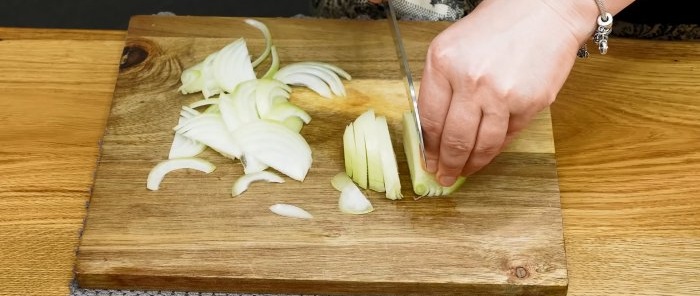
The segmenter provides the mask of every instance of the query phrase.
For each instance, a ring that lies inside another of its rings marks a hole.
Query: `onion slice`
[[[205,106],[214,105],[218,104],[219,103],[219,99],[215,98],[211,98],[209,99],[204,99],[196,101],[188,105],[188,107],[193,108],[197,108]]]
[[[383,116],[377,116],[375,123],[375,128],[377,132],[378,143],[378,147],[383,175],[383,180],[387,198],[394,200],[401,199],[403,196],[401,192],[401,187],[396,157],[393,148],[386,118]]]
[[[176,132],[186,137],[203,144],[209,147],[225,156],[233,159],[241,157],[242,153],[239,146],[232,137],[220,115],[213,113],[208,114],[202,114],[186,121],[174,128]]]
[[[332,98],[332,93],[330,88],[326,81],[323,80],[317,76],[309,73],[301,72],[294,72],[280,76],[280,72],[284,73],[281,69],[278,73],[274,75],[274,79],[276,79],[290,85],[294,85],[303,86],[307,87],[323,97],[328,98]]]
[[[299,134],[294,132],[280,123],[268,120],[255,120],[243,125],[231,133],[235,143],[239,144],[242,150],[243,154],[254,157],[262,163],[298,181],[303,181],[311,166],[312,160],[311,149],[305,139]]]
[[[303,219],[311,219],[314,217],[310,213],[303,209],[299,207],[293,205],[287,204],[283,204],[275,204],[269,207],[269,210],[278,215],[287,217]]]
[[[345,71],[341,68],[332,64],[322,62],[312,61],[305,61],[303,62],[299,62],[296,64],[305,65],[309,65],[321,67],[326,68],[334,72],[338,75],[342,77],[347,80],[351,80],[352,78],[350,74]]]
[[[231,93],[239,83],[253,79],[256,79],[254,69],[251,63],[245,39],[239,38],[220,50],[213,62],[213,77],[220,88],[225,91]]]
[[[162,161],[157,164],[151,169],[147,178],[147,189],[154,191],[158,190],[160,185],[166,174],[177,169],[194,169],[206,173],[210,173],[216,169],[215,165],[205,160],[198,158],[178,158],[176,159],[171,159]]]
[[[355,148],[354,131],[353,125],[351,122],[346,128],[344,132],[343,139],[344,160],[345,166],[345,172],[349,177],[353,177],[353,173],[354,163],[353,165],[354,159],[354,152]]]
[[[352,168],[352,178],[361,188],[366,189],[368,188],[368,162],[366,144],[364,134],[364,125],[360,124],[363,120],[363,117],[368,116],[368,113],[364,113],[358,117],[352,125],[353,126],[354,140],[354,144]]]
[[[295,63],[286,66],[278,71],[276,74],[277,77],[282,77],[283,79],[289,75],[300,73],[310,74],[316,76],[328,85],[335,96],[346,96],[346,92],[343,84],[339,76],[331,70],[325,67],[317,65]]]
[[[269,54],[271,50],[272,42],[271,33],[268,27],[263,23],[257,20],[248,18],[244,20],[245,23],[256,28],[256,29],[260,30],[264,37],[265,41],[265,48],[263,52],[256,60],[252,62],[252,66],[255,67],[265,60]]]
[[[352,179],[342,172],[340,172],[335,175],[331,180],[331,184],[336,190],[341,191],[347,186],[348,186],[353,182]]]
[[[442,187],[437,181],[434,174],[429,173],[423,169],[422,158],[420,155],[418,133],[410,110],[403,113],[403,135],[404,151],[406,155],[408,165],[414,193],[421,197],[426,196],[441,196],[448,195],[460,188],[465,183],[466,177],[459,177],[455,183],[449,187]]]
[[[250,155],[242,155],[240,158],[242,164],[244,168],[244,174],[250,174],[259,172],[263,171],[269,167],[263,163],[258,160],[254,157]]]
[[[369,109],[355,121],[355,127],[360,129],[364,137],[365,147],[367,158],[367,168],[368,188],[377,192],[385,192],[384,177],[379,146],[378,131],[376,127],[376,117],[373,109]]]
[[[266,171],[255,172],[257,173],[246,174],[238,178],[234,183],[232,189],[232,196],[235,197],[241,194],[247,190],[251,183],[258,181],[264,181],[272,183],[284,183],[284,179],[278,175],[272,172]]]
[[[180,80],[182,85],[178,89],[182,94],[186,94],[201,91],[203,87],[204,83],[204,77],[203,70],[205,62],[203,61],[187,69],[182,72]]]
[[[168,159],[194,157],[202,152],[206,149],[206,145],[192,139],[175,132],[169,153]],[[184,105],[179,118],[178,125],[180,125],[184,122],[196,116],[189,112],[193,111],[198,114],[196,110],[191,110],[186,108]]]
[[[339,200],[338,201],[338,205],[341,212],[349,214],[366,214],[374,211],[374,208],[369,200],[348,176],[341,172],[334,176],[331,182],[333,186],[341,191]]]

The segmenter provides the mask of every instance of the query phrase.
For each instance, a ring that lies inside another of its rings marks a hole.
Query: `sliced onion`
[[[220,86],[215,79],[214,70],[214,62],[217,57],[219,52],[218,51],[209,55],[203,62],[202,74],[202,78],[203,82],[201,90],[204,98],[208,98],[212,96],[216,95],[222,92],[222,90]]]
[[[153,167],[149,173],[147,180],[147,189],[154,191],[158,190],[160,185],[166,174],[172,171],[180,169],[194,169],[206,173],[210,173],[217,168],[211,163],[205,160],[197,158],[179,158],[177,159],[172,159],[161,161]]]
[[[282,122],[291,117],[296,117],[302,120],[303,123],[308,124],[311,119],[310,115],[305,111],[299,107],[289,102],[283,102],[277,104],[268,112],[264,118],[267,119]]]
[[[221,116],[225,123],[229,131],[234,131],[241,125],[245,123],[258,118],[255,103],[255,102],[249,98],[254,94],[256,87],[257,80],[249,80],[239,85],[233,94],[221,94],[219,97],[219,103],[218,105]]]
[[[261,31],[264,37],[265,41],[265,48],[263,52],[256,60],[252,62],[252,66],[255,67],[265,60],[269,54],[271,49],[272,43],[271,33],[268,27],[263,23],[254,19],[249,18],[244,20],[245,23],[252,26]]]
[[[296,64],[305,65],[311,65],[326,68],[334,72],[342,77],[347,80],[351,80],[352,78],[350,74],[345,71],[341,68],[332,64],[322,62],[310,61],[305,61],[303,62],[299,62]]]
[[[275,45],[271,46],[272,60],[270,67],[267,72],[263,75],[263,78],[268,79],[269,79],[273,78],[275,73],[278,71],[280,63],[278,53]]]
[[[355,152],[354,154],[355,149],[354,130],[352,122],[345,128],[343,139],[343,143],[344,159],[345,169],[346,175],[352,178],[353,176],[353,170],[354,166],[353,162],[356,161],[353,159]]]
[[[348,176],[343,173],[340,173],[335,175],[331,182],[336,189],[340,188],[341,193],[338,203],[339,208],[343,213],[354,214],[365,214],[374,211],[374,208],[369,200],[352,181]]]
[[[339,96],[345,96],[346,92],[343,83],[336,73],[329,69],[318,65],[308,64],[304,64],[294,63],[286,66],[277,72],[276,76],[285,79],[288,75],[299,74],[309,74],[317,77],[329,86],[334,95]]]
[[[296,85],[303,86],[307,87],[315,92],[320,95],[326,98],[331,98],[332,94],[328,84],[317,76],[307,73],[303,73],[295,72],[285,75],[281,75],[275,74],[274,78],[279,80],[287,84],[292,85]]]
[[[364,126],[358,124],[358,120],[363,116],[367,116],[365,112],[353,123],[354,143],[354,149],[352,152],[353,156],[352,169],[352,178],[361,188],[366,189],[368,188],[368,168],[366,146],[363,130]]]
[[[169,153],[168,159],[180,158],[193,157],[199,154],[205,150],[206,146],[199,142],[184,136],[178,133],[175,133],[173,139]],[[197,116],[187,111],[183,108],[181,115],[178,122],[178,125],[183,124],[183,122],[195,116]],[[194,111],[198,113],[195,109]]]
[[[216,114],[202,114],[186,121],[182,124],[175,127],[174,130],[178,133],[186,137],[203,144],[211,148],[225,156],[233,159],[240,157],[242,153],[238,144],[234,140],[220,115]]]
[[[270,112],[270,111],[275,104],[280,101],[287,101],[290,95],[291,89],[289,86],[277,80],[269,79],[259,79],[257,85],[255,92],[255,102],[258,114],[261,118],[265,118],[265,115]]]
[[[297,117],[288,117],[281,123],[286,127],[288,128],[292,131],[298,133],[301,131],[305,123],[304,122],[301,118]]]
[[[239,83],[250,80],[256,79],[254,69],[251,63],[245,39],[240,38],[221,49],[213,62],[214,79],[221,89],[227,92],[231,93]]]
[[[211,99],[204,99],[196,101],[188,105],[190,106],[187,107],[193,108],[197,108],[205,106],[215,105],[219,103],[219,99],[213,98],[209,98]]]
[[[293,205],[287,204],[275,204],[269,207],[270,211],[278,215],[287,217],[303,219],[311,219],[314,217],[310,213],[303,209],[299,207]]]
[[[243,125],[231,133],[235,143],[240,144],[243,154],[254,157],[261,162],[295,180],[303,181],[311,166],[312,162],[311,149],[306,141],[301,135],[290,130],[280,123],[267,120],[257,120]]]
[[[386,193],[386,197],[393,200],[401,199],[403,196],[401,192],[401,187],[396,156],[393,147],[386,118],[382,116],[377,116],[375,123],[375,128],[377,132],[378,143],[378,147],[380,155],[381,165],[383,176],[384,185]]]
[[[371,108],[359,116],[350,124],[346,128],[343,137],[343,149],[345,160],[345,172],[359,187],[379,192],[386,192],[386,197],[393,200],[403,198],[398,171],[398,167],[386,119],[382,116],[377,116]]]
[[[267,171],[261,171],[254,173],[246,174],[238,178],[234,183],[232,190],[232,196],[235,197],[241,194],[247,190],[250,184],[256,181],[264,181],[272,183],[284,183],[284,179],[278,175],[274,173]]]
[[[182,106],[182,109],[180,115],[183,117],[187,118],[191,118],[200,114],[200,112],[196,110],[191,107],[187,106]]]
[[[463,177],[459,177],[453,185],[449,187],[442,187],[437,181],[434,174],[431,174],[424,170],[422,164],[422,159],[419,148],[419,136],[410,110],[403,113],[403,139],[404,149],[409,169],[414,193],[420,196],[437,196],[448,195],[460,188],[467,178]]]
[[[377,192],[384,192],[384,178],[380,153],[379,143],[376,126],[375,114],[373,109],[369,109],[356,119],[355,124],[355,128],[360,130],[362,135],[364,136],[365,148],[367,159],[367,168],[368,188]]]
[[[203,87],[204,83],[204,76],[202,72],[204,66],[204,62],[201,62],[183,71],[180,79],[182,84],[178,90],[183,94],[187,94],[201,91]]]
[[[240,159],[242,164],[244,168],[244,173],[246,174],[250,174],[259,172],[263,171],[269,167],[263,163],[253,156],[251,155],[244,155],[246,154],[242,155]]]
[[[331,183],[334,188],[339,191],[342,191],[345,187],[350,185],[350,183],[353,183],[352,179],[342,172],[335,174],[334,176],[331,180]]]

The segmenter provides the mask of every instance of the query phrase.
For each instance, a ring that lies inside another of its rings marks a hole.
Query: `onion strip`
[[[303,209],[299,207],[293,205],[287,204],[275,204],[271,206],[270,205],[269,210],[278,215],[292,218],[307,219],[311,219],[314,217],[310,213]]]
[[[274,121],[264,120],[257,120],[243,125],[231,133],[235,143],[239,144],[242,150],[243,154],[252,156],[264,164],[298,181],[303,181],[311,166],[312,162],[311,149],[305,139],[299,134],[292,131],[280,123]]]
[[[188,105],[188,107],[193,108],[197,108],[205,106],[214,105],[218,104],[219,103],[219,99],[213,98],[209,98],[211,99],[204,99],[196,101]]]
[[[249,188],[250,184],[256,181],[265,181],[271,183],[284,183],[284,179],[278,175],[274,173],[267,171],[262,171],[254,173],[245,174],[237,179],[234,183],[232,189],[232,196],[235,197],[243,193]]]
[[[256,28],[261,31],[264,37],[265,41],[265,48],[263,52],[256,60],[251,63],[253,67],[258,66],[261,62],[265,60],[271,51],[272,41],[271,33],[268,27],[263,23],[254,19],[249,18],[244,20],[245,23]]]
[[[150,171],[147,178],[147,189],[154,191],[158,190],[160,185],[166,174],[172,171],[180,169],[194,169],[206,173],[210,173],[216,169],[215,165],[205,160],[198,158],[180,158],[176,159],[171,159],[162,161],[155,165]]]
[[[341,191],[338,202],[338,206],[341,212],[349,214],[366,214],[374,211],[374,208],[369,200],[348,176],[341,172],[337,174],[333,177],[331,182],[334,187],[335,188]]]

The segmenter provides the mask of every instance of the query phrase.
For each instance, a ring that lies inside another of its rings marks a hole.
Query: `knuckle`
[[[445,135],[442,140],[443,145],[450,151],[455,154],[459,155],[468,154],[472,151],[473,147],[472,143],[463,137],[454,135]]]
[[[491,156],[495,155],[499,152],[500,148],[499,146],[494,146],[488,145],[490,146],[476,146],[472,152],[475,156]]]
[[[432,134],[438,134],[442,132],[441,127],[442,123],[441,122],[437,120],[436,116],[430,116],[430,114],[426,114],[426,116],[421,116],[421,125],[424,132]]]

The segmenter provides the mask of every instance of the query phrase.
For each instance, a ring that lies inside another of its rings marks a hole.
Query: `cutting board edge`
[[[194,277],[188,278],[181,277],[175,278],[164,276],[96,274],[88,274],[76,272],[76,281],[79,287],[85,289],[108,289],[115,290],[126,289],[130,290],[139,289],[147,291],[161,291],[188,292],[192,291],[218,293],[289,294],[300,295],[340,295],[344,296],[398,295],[406,296],[415,295],[427,296],[432,295],[450,296],[465,295],[533,295],[566,296],[569,284],[568,276],[558,279],[557,283],[547,284],[525,285],[515,283],[493,284],[419,283],[374,282],[370,283],[366,282],[298,280],[254,279],[235,279],[219,277],[198,278]]]

